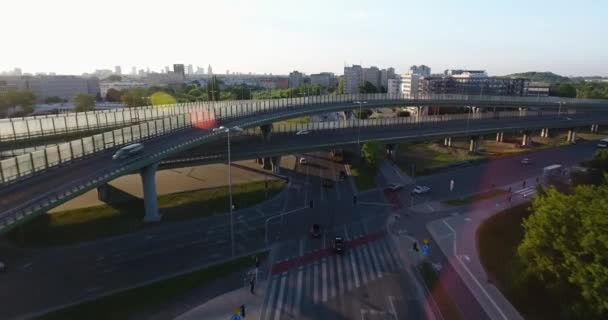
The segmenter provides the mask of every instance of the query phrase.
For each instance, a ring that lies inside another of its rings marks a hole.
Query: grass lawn
[[[152,284],[122,292],[61,310],[36,318],[41,320],[78,319],[128,319],[138,314],[145,313],[152,313],[156,310],[160,310],[163,304],[171,300],[187,294],[191,290],[205,285],[211,281],[216,280],[252,266],[253,262],[253,256],[247,256],[235,260],[196,271]],[[257,256],[262,260],[266,258],[266,254]]]
[[[469,196],[469,197],[455,199],[451,199],[444,202],[446,204],[454,206],[458,206],[470,204],[479,201],[492,198],[498,196],[503,195],[508,193],[507,191],[500,189],[494,189],[488,191]]]
[[[311,122],[310,121],[310,116],[303,116],[301,117],[284,120],[274,123],[276,125],[298,124],[303,124]]]
[[[375,168],[363,165],[364,166],[357,167],[351,166],[351,173],[353,177],[358,190],[361,191],[371,189],[376,187],[375,177],[378,171],[377,168]]]
[[[543,285],[522,279],[524,272],[523,266],[517,255],[517,247],[523,238],[523,229],[521,225],[523,219],[529,216],[528,204],[524,204],[506,210],[486,220],[478,229],[476,233],[477,246],[481,262],[489,277],[493,282],[525,318],[534,320],[547,319],[560,319],[559,308],[554,307],[557,302]]]
[[[22,229],[18,228],[11,233],[10,237],[18,243],[27,246],[48,246],[69,244],[122,234],[145,228],[147,224],[142,223],[144,212],[143,200],[137,199],[120,204],[113,205],[109,204],[42,215],[25,225]],[[163,222],[177,221],[208,216],[229,211],[228,204],[228,187],[215,188],[164,195],[158,197],[160,210],[163,215]],[[249,207],[267,199],[264,181],[233,185],[233,201],[238,209]],[[285,182],[281,180],[270,180],[268,184],[268,199],[275,195],[284,188]]]
[[[438,279],[437,275],[429,262],[425,262],[417,268],[430,292],[433,299],[436,303],[442,315],[445,320],[459,320],[463,319],[462,315],[460,311],[441,283]]]
[[[411,176],[414,171],[414,176],[427,175],[435,172],[443,168],[466,161],[478,160],[483,158],[483,155],[469,154],[467,149],[464,145],[464,140],[462,146],[453,141],[453,147],[448,148],[436,143],[401,143],[397,149],[396,164],[406,173]]]

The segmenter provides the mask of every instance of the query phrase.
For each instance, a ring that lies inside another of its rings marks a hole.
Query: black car
[[[321,232],[320,225],[318,224],[313,224],[310,229],[310,233],[311,237],[315,238],[319,238],[321,236]]]
[[[346,174],[345,171],[340,171],[339,174],[339,178],[340,180],[344,180],[346,178]]]
[[[333,242],[333,248],[334,252],[338,253],[342,253],[344,250],[344,241],[342,237],[336,236]]]
[[[323,179],[322,185],[324,186],[322,187],[329,188],[333,187],[334,183],[332,180],[325,178],[327,179]]]

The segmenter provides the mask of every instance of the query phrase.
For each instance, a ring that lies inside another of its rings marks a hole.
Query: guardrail
[[[5,119],[0,119],[0,142],[11,141],[62,134],[79,131],[100,129],[132,124],[134,122],[147,121],[205,110],[212,110],[217,117],[246,115],[253,110],[290,108],[300,106],[325,104],[346,103],[358,101],[374,101],[389,100],[395,102],[402,101],[404,105],[417,105],[430,101],[444,101],[463,102],[491,104],[544,104],[586,106],[608,106],[608,100],[547,97],[488,96],[477,95],[473,96],[464,95],[442,94],[408,96],[397,94],[345,94],[343,95],[329,95],[263,100],[240,100],[234,101],[200,102],[107,110]]]

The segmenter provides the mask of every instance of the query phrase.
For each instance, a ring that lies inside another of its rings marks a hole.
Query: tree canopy
[[[33,110],[33,106],[36,100],[36,98],[33,92],[29,90],[9,90],[9,91],[0,93],[0,116],[2,117],[7,116],[8,112],[10,108],[14,108],[21,107],[24,113],[31,113]]]
[[[94,110],[95,104],[95,100],[94,96],[86,94],[78,94],[73,98],[74,106],[74,111],[79,112],[90,111]]]
[[[138,107],[145,106],[149,103],[147,103],[146,93],[144,89],[140,88],[133,88],[135,89],[124,90],[122,91],[121,100],[128,108],[134,107]]]
[[[608,313],[608,235],[606,231],[608,227],[608,184],[598,186],[577,186],[571,194],[563,194],[552,188],[535,198],[532,203],[533,214],[523,221],[524,238],[518,249],[518,254],[523,262],[529,276],[536,277],[549,286],[554,287],[556,292],[576,297],[563,307],[569,318],[589,319]]]
[[[575,86],[573,84],[569,83],[561,83],[558,87],[556,91],[557,96],[564,97],[569,97],[573,98],[577,97],[577,90]]]
[[[344,78],[342,77],[340,77],[338,81],[338,85],[336,90],[336,94],[344,94]]]
[[[378,90],[373,84],[368,81],[365,81],[364,84],[359,87],[359,93],[377,93],[378,91]]]
[[[109,102],[120,102],[122,93],[121,91],[114,88],[109,88],[106,93],[105,100]]]
[[[377,141],[372,141],[365,143],[362,147],[361,151],[363,160],[370,166],[375,167],[377,166],[379,158],[382,152],[383,148],[381,143]]]
[[[45,98],[44,102],[47,104],[60,103],[64,102],[64,99],[60,98],[62,97],[55,96],[52,96]]]

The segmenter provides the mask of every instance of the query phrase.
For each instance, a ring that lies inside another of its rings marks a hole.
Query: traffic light
[[[417,252],[419,252],[419,250],[417,242],[413,242],[413,250]]]
[[[353,204],[357,204],[357,196],[355,196],[357,195],[353,196]]]
[[[309,203],[309,208],[313,208],[313,202],[311,199]]]

